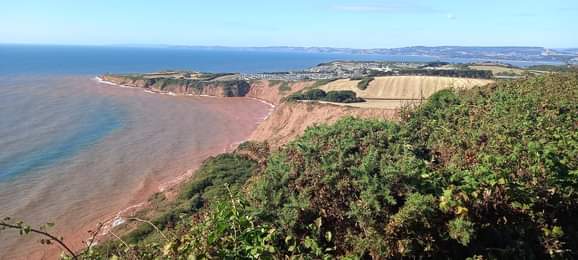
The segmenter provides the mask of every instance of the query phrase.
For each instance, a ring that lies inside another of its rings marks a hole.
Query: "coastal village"
[[[484,69],[471,69],[466,65],[441,62],[385,62],[369,61],[365,62],[361,61],[335,61],[333,62],[325,63],[300,71],[257,73],[243,73],[237,74],[235,78],[242,80],[282,80],[289,81],[312,80],[329,80],[351,78],[357,78],[379,76],[410,75],[434,75],[436,71],[441,72],[458,71],[462,72],[466,71],[487,71]],[[478,74],[477,73],[470,75],[462,75],[465,77],[486,78],[492,77],[491,75],[482,73]],[[481,66],[488,66],[492,65],[496,66],[495,64],[477,64]],[[508,66],[499,64],[497,66]]]
[[[364,61],[332,61],[334,62],[323,63],[313,67],[304,70],[280,72],[238,73],[229,73],[213,74],[194,72],[170,71],[155,73],[141,74],[149,78],[158,77],[181,79],[188,79],[195,80],[199,79],[219,81],[242,80],[269,80],[292,81],[315,80],[331,80],[351,78],[352,79],[368,77],[385,76],[398,76],[402,75],[411,76],[445,76],[463,78],[479,78],[483,79],[500,78],[512,79],[521,78],[527,75],[538,75],[543,73],[543,71],[520,68],[508,64],[488,62],[484,63],[459,64],[455,64],[444,62],[398,62]]]

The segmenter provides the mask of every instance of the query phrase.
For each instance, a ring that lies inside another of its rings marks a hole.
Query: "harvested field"
[[[388,76],[386,77],[376,77],[369,85],[366,90],[360,90],[357,86],[359,80],[354,80],[344,79],[335,81],[320,87],[323,91],[346,90],[350,90],[356,92],[359,97],[377,99],[390,99],[397,100],[426,98],[440,90],[450,88],[470,88],[474,86],[489,84],[495,82],[491,80],[462,78],[423,76]]]

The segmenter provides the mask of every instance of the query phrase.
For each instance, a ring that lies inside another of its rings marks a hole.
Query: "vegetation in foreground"
[[[181,213],[173,227],[165,226],[162,232],[169,235],[162,239],[154,232],[129,243],[116,240],[94,248],[81,256],[87,259],[117,257],[130,259],[261,258],[320,259],[402,258],[451,259],[570,259],[578,257],[578,114],[578,74],[557,74],[460,91],[445,90],[433,95],[428,102],[414,110],[404,112],[400,123],[346,118],[331,126],[323,125],[308,129],[304,135],[278,151],[270,152],[265,144],[246,143],[236,154],[217,157],[208,161],[200,171],[224,180],[202,188],[184,189],[182,196],[187,197],[210,188],[220,189],[211,196],[196,213]],[[200,173],[189,185],[194,188],[203,177]],[[223,179],[236,171],[250,174],[238,174],[229,181]],[[234,164],[225,158],[236,158]],[[228,187],[220,184],[232,181]]]

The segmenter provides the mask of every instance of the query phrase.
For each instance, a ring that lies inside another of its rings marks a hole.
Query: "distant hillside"
[[[343,48],[321,47],[291,47],[287,46],[269,47],[232,47],[210,46],[178,46],[182,48],[213,49],[233,49],[251,51],[299,52],[322,53],[364,54],[383,55],[416,56],[427,56],[439,59],[466,59],[523,61],[546,62],[555,62],[564,63],[578,60],[578,52],[574,49],[550,49],[542,47],[478,47],[456,46],[435,46],[431,47],[425,46],[417,46],[397,48],[383,48],[363,49]]]

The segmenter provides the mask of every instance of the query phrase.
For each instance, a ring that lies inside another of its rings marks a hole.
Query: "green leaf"
[[[318,230],[321,228],[322,224],[322,218],[320,217],[315,220],[315,224]]]
[[[329,231],[328,230],[325,234],[325,239],[329,242],[331,241],[332,237],[332,233]]]

